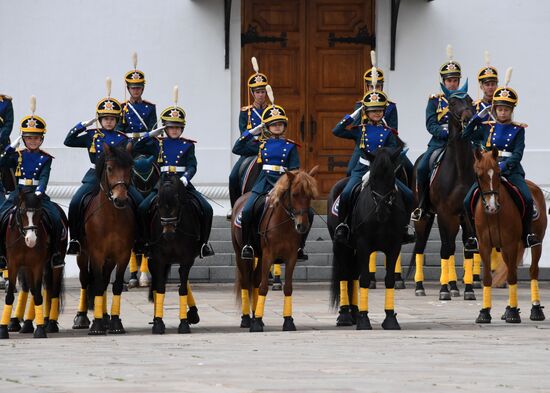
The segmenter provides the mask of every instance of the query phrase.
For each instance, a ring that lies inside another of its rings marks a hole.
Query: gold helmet
[[[489,52],[485,50],[484,54],[485,60],[485,64],[478,72],[478,82],[481,83],[493,81],[498,83],[498,73],[496,68],[490,65],[490,59]]]
[[[47,132],[46,128],[46,124],[45,120],[35,114],[36,104],[36,97],[31,95],[30,103],[31,115],[26,116],[21,120],[20,125],[20,131],[22,136],[43,136]]]
[[[460,64],[453,59],[453,50],[451,45],[447,45],[447,56],[448,60],[442,64],[439,71],[441,79],[444,80],[448,78],[461,78],[461,68]]]
[[[135,51],[132,55],[132,58],[134,69],[129,71],[125,74],[125,81],[128,87],[135,86],[144,86],[146,82],[145,80],[145,76],[143,72],[137,69],[137,54]]]
[[[517,105],[518,101],[518,95],[516,91],[508,86],[510,81],[512,72],[512,68],[508,68],[506,72],[505,79],[505,86],[497,88],[494,93],[493,98],[493,108],[499,105],[504,105],[513,108]]]

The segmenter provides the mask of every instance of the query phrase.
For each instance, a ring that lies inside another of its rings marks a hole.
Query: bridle
[[[116,187],[121,186],[128,190],[130,186],[130,181],[127,182],[123,180],[117,180],[114,184],[110,184],[107,179],[106,171],[106,167],[104,167],[102,175],[102,180],[100,183],[100,188],[105,194],[108,200],[112,202],[114,201],[113,192]],[[114,159],[105,159],[105,164],[111,161],[114,161]]]
[[[21,236],[26,236],[26,231],[36,231],[39,229],[38,225],[30,225],[24,226],[23,223],[22,216],[27,213],[31,213],[36,214],[42,211],[42,207],[36,208],[30,208],[22,207],[22,202],[20,202],[17,207],[16,220],[16,226]]]

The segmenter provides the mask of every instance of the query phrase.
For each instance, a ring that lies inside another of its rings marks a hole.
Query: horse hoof
[[[141,273],[139,280],[139,286],[142,287],[149,287],[150,285],[150,279],[148,275],[148,273]]]
[[[124,283],[123,284],[122,292],[128,292],[129,288],[128,290],[128,285]]]
[[[451,300],[451,296],[450,292],[446,291],[440,291],[439,296],[439,300],[442,301],[449,301]]]
[[[376,281],[370,281],[369,288],[370,289],[376,289]]]
[[[404,281],[402,280],[398,280],[400,281],[396,281],[394,287],[396,289],[406,289],[406,286]]]
[[[492,318],[490,314],[490,308],[485,308],[481,310],[480,311],[479,315],[477,318],[475,322],[479,324],[487,324],[491,323],[491,320]]]
[[[129,290],[130,289],[135,288],[139,286],[139,281],[136,279],[130,279],[127,286]]]
[[[296,331],[296,327],[295,325],[292,317],[284,317],[284,321],[282,330],[285,331]]]
[[[358,317],[359,313],[359,310],[357,305],[353,305],[351,306],[350,307],[350,311],[352,319],[352,323],[354,326],[357,322]]]
[[[29,334],[34,332],[33,321],[31,320],[25,320],[21,329],[18,333]]]
[[[372,330],[372,325],[371,327],[370,321],[368,317],[368,312],[359,312],[359,314],[357,318],[357,325],[356,329],[359,330]]]
[[[475,289],[480,289],[482,288],[482,284],[481,281],[478,281],[474,280],[472,285],[473,285],[474,290]]]
[[[95,317],[88,333],[88,335],[106,335],[106,329],[102,319],[97,319]]]
[[[281,291],[282,289],[282,284],[279,282],[274,282],[272,286],[272,290],[275,291]]]
[[[466,292],[465,290],[464,295],[464,300],[476,300],[476,297],[474,292],[472,291],[470,292]]]
[[[519,308],[515,307],[510,307],[506,314],[506,320],[505,318],[506,323],[521,323],[520,311]]]
[[[545,320],[545,316],[543,310],[542,310],[544,307],[540,305],[533,305],[531,309],[531,311],[530,320],[535,321],[543,321]]]
[[[163,318],[155,317],[153,321],[152,332],[152,334],[165,334],[165,325],[162,319]]]
[[[0,339],[8,339],[9,337],[8,329],[7,325],[0,325]]]
[[[110,317],[109,314],[105,313],[104,315],[103,313],[103,322],[105,326],[108,326],[110,321]]]
[[[240,327],[243,328],[250,328],[251,326],[251,319],[250,315],[246,314],[248,315],[242,315],[241,318],[241,322]]]
[[[178,334],[187,334],[191,333],[189,324],[187,320],[186,319],[182,319],[181,321],[180,319],[180,324],[178,328]]]
[[[58,322],[54,320],[49,320],[47,324],[45,324],[47,333],[59,333],[59,331]]]
[[[110,319],[109,324],[109,328],[108,333],[111,334],[124,334],[126,333],[120,318],[118,315],[113,315]]]
[[[449,282],[449,284],[451,297],[460,297],[460,291],[457,285],[457,283],[456,281],[453,281]]]
[[[252,321],[250,328],[250,332],[263,332],[264,330],[264,325],[262,319],[263,318],[254,318]]]
[[[503,314],[502,313],[501,320],[505,321],[507,317],[508,313],[510,309],[510,306],[506,306],[505,312]]]
[[[46,329],[45,331],[44,325],[37,325],[36,329],[33,336],[35,338],[47,338]]]
[[[415,283],[415,296],[426,296],[426,294],[425,290],[423,286],[423,282],[421,281],[419,281]]]
[[[20,331],[21,327],[19,319],[16,317],[12,317],[7,327],[8,332],[16,332]]]
[[[88,317],[86,312],[77,312],[77,314],[74,319],[72,329],[88,329],[90,325],[90,321]]]
[[[354,323],[352,315],[348,306],[342,306],[340,309],[339,314],[337,318],[337,321],[336,326],[352,326]]]
[[[385,330],[401,330],[401,328],[397,320],[396,316],[397,314],[393,312],[394,311],[388,312],[386,310],[386,317],[382,324],[382,328]]]
[[[190,307],[187,313],[187,320],[190,325],[197,324],[200,322],[200,318],[198,312],[198,310],[196,306],[191,306],[193,307]]]

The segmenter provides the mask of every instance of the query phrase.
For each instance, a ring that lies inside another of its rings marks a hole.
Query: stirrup
[[[424,214],[424,212],[422,208],[418,207],[412,212],[411,216],[411,220],[415,222],[419,222]]]
[[[464,246],[464,251],[468,252],[472,252],[476,253],[479,252],[479,247],[478,242],[476,237],[470,237],[465,241]]]
[[[53,254],[50,261],[52,269],[59,268],[61,268],[65,266],[65,262],[64,259],[61,259],[61,253],[58,252]]]
[[[68,250],[67,249],[67,254],[72,255],[80,255],[81,250],[81,246],[79,241],[75,239],[71,239],[73,240],[70,240]]]
[[[335,240],[340,241],[347,241],[349,238],[350,230],[348,225],[345,221],[341,223],[335,228],[334,236]]]
[[[201,247],[200,253],[200,257],[201,259],[207,257],[215,255],[215,253],[210,244],[210,243],[206,242],[208,243],[203,243],[203,245]]]
[[[528,249],[529,248],[542,245],[541,244],[541,241],[537,238],[536,234],[532,233],[531,233],[526,236],[525,245]]]
[[[226,219],[229,221],[231,221],[232,217],[232,209],[230,209],[226,214]]]
[[[253,259],[254,257],[254,251],[253,247],[247,244],[242,249],[241,254],[241,258],[244,259]]]

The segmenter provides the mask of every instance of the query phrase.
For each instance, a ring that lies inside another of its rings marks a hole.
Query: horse
[[[176,175],[166,175],[161,177],[158,196],[152,210],[151,232],[153,240],[151,244],[150,270],[152,278],[149,297],[154,303],[154,316],[152,330],[152,334],[165,334],[165,325],[163,321],[163,312],[167,280],[171,265],[175,263],[179,264],[180,285],[179,290],[179,302],[180,308],[178,333],[183,334],[190,333],[190,324],[195,324],[199,322],[199,316],[188,281],[190,270],[200,253],[201,246],[200,235],[201,218],[200,209],[192,195]]]
[[[153,191],[155,186],[158,182],[160,177],[160,171],[154,156],[137,155],[134,159],[134,166],[132,170],[132,183],[136,189],[145,198]],[[144,287],[148,287],[150,283],[148,275],[148,260],[144,255],[136,254],[133,250],[129,261],[130,277],[128,284],[128,288],[134,288],[138,286]],[[138,261],[141,265],[140,268],[141,274],[138,282]]]
[[[424,253],[436,212],[441,240],[440,256],[441,260],[441,267],[439,300],[447,300],[460,296],[455,265],[456,237],[461,226],[463,242],[472,235],[473,231],[465,218],[463,208],[463,202],[470,187],[475,180],[473,168],[473,149],[470,141],[461,138],[463,129],[473,115],[474,111],[472,100],[469,96],[462,97],[456,94],[448,93],[449,122],[448,127],[449,134],[444,154],[436,169],[431,181],[429,193],[429,215],[414,223],[417,238],[410,261],[408,276],[414,262],[416,266],[415,281],[415,296],[425,296],[423,267],[424,263]],[[464,281],[465,285],[464,294],[464,300],[475,300],[475,295],[473,287],[473,253],[464,251]],[[415,162],[415,167],[412,184],[416,184],[416,170],[421,157]],[[418,201],[418,189],[414,187],[413,192]]]
[[[238,216],[247,200],[252,195],[248,193],[239,198],[234,207],[233,219],[231,225],[232,241],[237,261],[237,270],[235,288],[241,296],[241,328],[249,328],[251,332],[262,332],[264,328],[263,318],[266,298],[268,290],[269,271],[272,265],[277,262],[285,264],[284,300],[283,314],[284,320],[282,331],[292,331],[296,330],[292,315],[292,278],[297,259],[297,251],[301,244],[303,235],[310,229],[311,223],[308,215],[312,199],[318,196],[317,183],[315,179],[318,169],[317,165],[308,172],[300,170],[288,171],[280,177],[267,197],[263,213],[259,222],[259,233],[257,259],[252,263],[241,258],[241,250],[243,246],[242,234],[238,221]],[[250,316],[250,302],[252,298],[253,319]]]
[[[48,233],[48,228],[44,216],[41,197],[35,194],[31,188],[19,191],[16,206],[5,233],[6,256],[8,262],[9,282],[0,328],[0,338],[9,338],[9,327],[17,329],[15,322],[11,317],[17,278],[19,275],[32,295],[31,307],[33,307],[36,328],[34,332],[34,338],[47,338],[47,331],[52,332],[58,331],[57,324],[57,319],[63,286],[62,281],[63,277],[61,268],[52,269],[50,262],[52,255],[50,244],[52,240]],[[49,322],[45,325],[42,288],[44,277],[46,277],[46,289],[51,289],[51,298],[49,302],[53,308],[50,315],[51,327]],[[63,213],[64,224],[67,228],[67,219]],[[21,300],[26,300],[25,294],[20,293]],[[65,238],[65,248],[68,240]],[[32,319],[29,327],[32,329]],[[52,270],[59,271],[54,274]],[[16,323],[19,325],[19,318]]]
[[[386,317],[382,324],[383,329],[396,330],[400,329],[394,309],[395,266],[400,253],[403,234],[403,227],[409,222],[409,214],[406,209],[402,196],[396,187],[396,170],[401,149],[391,150],[387,148],[380,148],[373,154],[369,152],[366,155],[371,164],[368,182],[364,184],[356,200],[351,222],[351,234],[350,243],[355,251],[355,258],[347,259],[353,254],[348,250],[342,250],[341,246],[334,243],[333,254],[331,297],[333,305],[341,304],[340,319],[349,321],[352,317],[349,315],[348,282],[355,277],[349,273],[359,272],[359,302],[357,320],[357,330],[368,330],[372,329],[368,315],[368,294],[370,283],[370,273],[369,262],[371,254],[376,251],[382,252],[386,255],[385,295],[385,309]],[[332,222],[328,224],[332,227],[336,224]],[[334,231],[335,227],[328,230]]]
[[[128,265],[135,238],[135,213],[130,203],[128,192],[130,185],[133,162],[131,154],[132,146],[130,142],[125,148],[117,146],[113,147],[103,144],[103,151],[96,163],[96,174],[100,183],[98,192],[92,196],[83,213],[84,227],[84,234],[81,253],[77,256],[77,262],[80,272],[79,276],[81,285],[80,301],[77,314],[74,319],[73,329],[86,329],[91,325],[87,315],[87,309],[93,309],[94,318],[88,333],[90,335],[104,335],[108,331],[113,334],[121,334],[125,332],[120,316],[121,295],[125,270]],[[116,275],[112,288],[113,296],[110,320],[107,312],[106,291],[111,274],[116,266]]]
[[[479,241],[479,249],[483,265],[483,306],[475,323],[490,323],[492,277],[490,264],[491,258],[491,252],[493,248],[500,248],[507,270],[507,280],[509,291],[509,303],[502,318],[508,323],[521,323],[518,305],[517,294],[517,267],[524,255],[524,245],[522,237],[522,226],[521,213],[511,195],[510,186],[505,185],[506,180],[500,177],[500,170],[497,159],[499,152],[494,146],[492,150],[483,152],[479,150],[475,150],[475,162],[474,166],[478,184],[480,197],[475,206],[475,225]],[[538,281],[538,264],[542,250],[542,245],[531,248],[532,260],[530,269],[532,306],[530,320],[541,321],[545,319],[540,300]],[[534,200],[539,212],[543,212],[533,222],[533,229],[539,238],[543,239],[547,224],[545,199],[540,189],[530,181],[529,187],[533,194]]]

